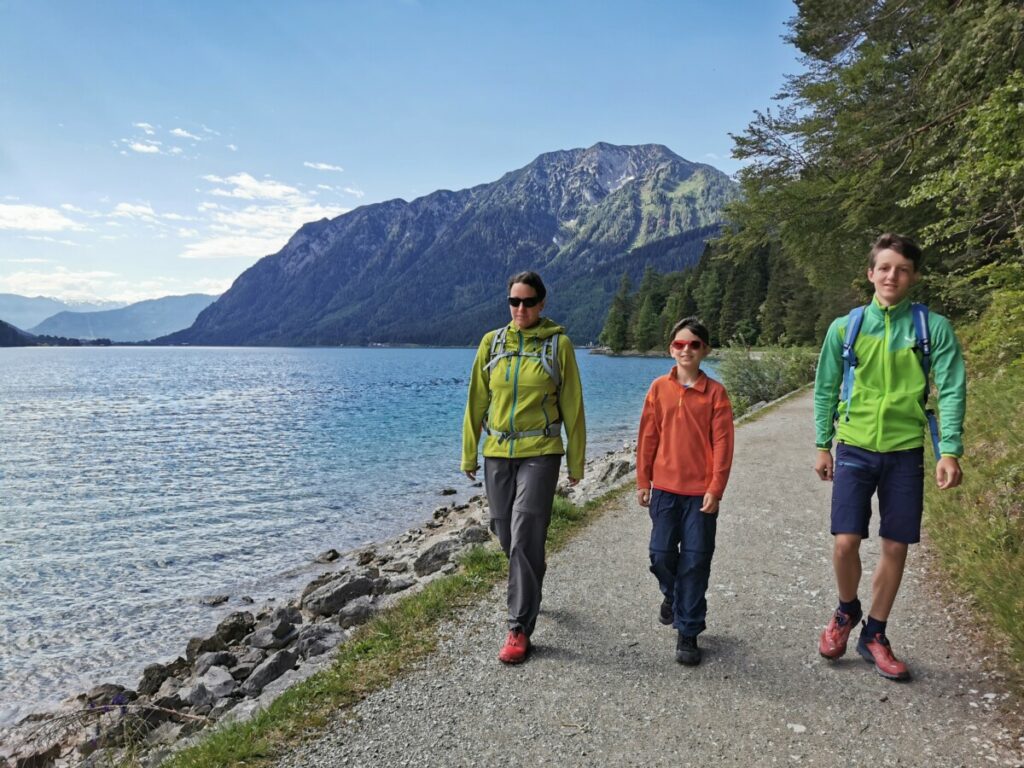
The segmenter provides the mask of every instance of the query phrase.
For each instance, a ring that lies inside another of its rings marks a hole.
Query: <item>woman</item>
[[[572,344],[561,326],[541,316],[547,293],[539,274],[524,271],[509,280],[508,293],[511,321],[506,327],[484,334],[472,368],[463,431],[462,470],[474,481],[478,470],[478,443],[483,432],[484,478],[490,509],[491,527],[509,560],[508,595],[509,634],[497,658],[505,664],[524,662],[539,610],[545,569],[545,543],[562,456],[567,454],[569,485],[576,485],[583,476],[586,439],[582,389]],[[561,430],[564,424],[569,449],[562,448]]]

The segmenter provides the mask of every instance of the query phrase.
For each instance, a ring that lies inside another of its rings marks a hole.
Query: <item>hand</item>
[[[962,471],[958,461],[955,457],[946,456],[941,458],[938,462],[936,468],[936,478],[937,484],[940,490],[944,490],[956,487],[960,485],[963,478]]]
[[[650,501],[651,493],[650,489],[637,489],[637,501],[640,506],[645,507],[649,507]]]
[[[567,481],[569,486],[571,487],[575,487],[580,482],[580,478],[575,478],[570,476]]]
[[[834,469],[833,458],[831,452],[827,450],[819,450],[817,458],[815,463],[814,470],[822,481],[832,481],[834,477]]]
[[[719,499],[712,493],[709,492],[704,494],[703,499],[703,503],[700,511],[707,514],[713,514],[719,511]]]
[[[467,470],[463,472],[470,481],[476,481],[476,474],[477,470]]]

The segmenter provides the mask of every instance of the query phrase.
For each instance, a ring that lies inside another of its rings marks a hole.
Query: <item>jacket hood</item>
[[[520,333],[526,337],[535,337],[539,339],[545,339],[560,333],[565,333],[564,327],[547,318],[542,318],[539,322],[532,327],[520,330],[514,321],[510,321],[508,328],[509,332]]]

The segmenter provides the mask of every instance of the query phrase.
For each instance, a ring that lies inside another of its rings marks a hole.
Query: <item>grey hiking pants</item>
[[[521,628],[528,636],[532,634],[540,608],[543,578],[546,570],[545,543],[561,461],[560,454],[517,459],[484,458],[485,486],[490,508],[490,525],[509,561],[508,591],[507,598],[509,629]]]

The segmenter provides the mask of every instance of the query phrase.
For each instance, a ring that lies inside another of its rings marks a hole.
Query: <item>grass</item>
[[[162,768],[221,768],[269,765],[281,748],[321,729],[342,709],[351,706],[372,692],[383,688],[436,648],[438,624],[484,596],[507,572],[506,558],[494,545],[471,548],[460,558],[460,571],[430,583],[423,591],[408,597],[361,627],[349,642],[340,647],[331,667],[296,685],[248,722],[219,727],[209,733],[200,743],[175,754],[164,763]],[[608,494],[600,501],[578,507],[557,496],[548,537],[549,552],[563,547],[579,529],[596,516],[596,510],[622,493],[621,489]]]
[[[1024,382],[1018,372],[997,374],[970,380],[968,390],[968,410],[964,431],[965,437],[964,482],[961,488],[953,491],[939,491],[932,482],[926,482],[926,526],[937,557],[956,590],[971,596],[982,622],[988,624],[1006,639],[1019,676],[1024,670],[1024,438]]]

